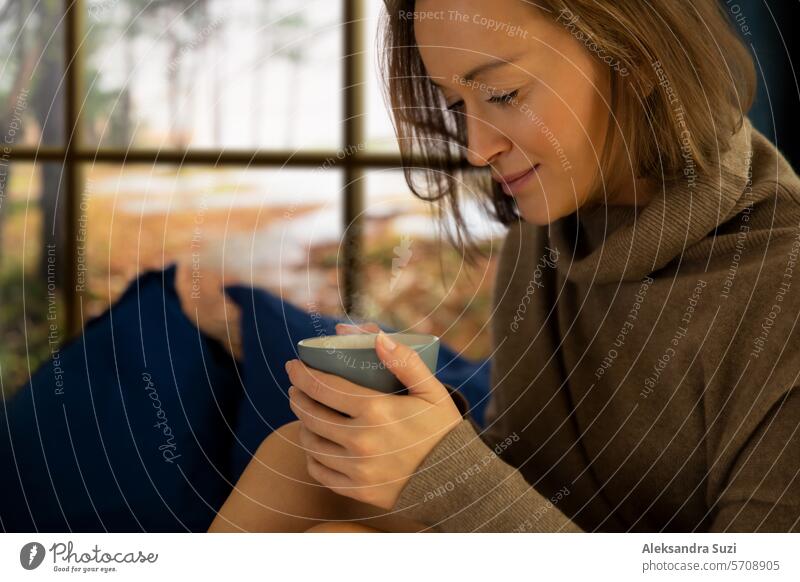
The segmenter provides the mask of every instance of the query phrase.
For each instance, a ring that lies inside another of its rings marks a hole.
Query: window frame
[[[72,337],[80,333],[84,325],[83,294],[77,286],[79,218],[83,192],[86,185],[81,166],[86,163],[190,165],[201,165],[213,167],[237,166],[260,168],[279,168],[318,167],[335,157],[344,177],[342,193],[343,257],[340,274],[343,282],[343,307],[346,316],[356,311],[355,299],[358,295],[363,241],[364,179],[365,171],[372,168],[396,168],[402,165],[400,153],[371,153],[358,145],[365,143],[364,117],[366,113],[365,98],[367,55],[365,51],[366,25],[364,0],[342,0],[343,28],[342,122],[343,136],[339,151],[354,152],[346,157],[336,156],[337,150],[309,151],[235,149],[140,149],[129,151],[114,148],[88,147],[82,141],[81,107],[84,92],[80,81],[83,69],[81,39],[87,8],[84,0],[64,0],[64,92],[65,144],[55,147],[15,146],[9,155],[10,162],[59,162],[63,171],[62,192],[65,199],[65,260],[60,263],[64,282],[63,295],[66,312],[67,337]]]

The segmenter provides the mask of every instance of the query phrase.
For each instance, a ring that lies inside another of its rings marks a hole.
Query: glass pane
[[[64,145],[64,92],[63,69],[64,57],[63,2],[24,2],[17,0],[8,0],[0,4],[0,139],[5,146],[21,145],[26,146],[42,145],[49,146]]]
[[[482,358],[490,354],[490,331],[487,324],[491,310],[491,292],[499,243],[505,232],[504,228],[489,221],[475,205],[465,203],[463,211],[471,233],[478,239],[489,258],[480,261],[477,267],[469,267],[461,258],[460,253],[449,244],[442,228],[453,229],[452,222],[438,225],[434,206],[410,194],[400,170],[371,171],[367,175],[367,205],[365,211],[365,271],[362,280],[364,291],[359,297],[359,316],[406,331],[433,333],[467,357]]]
[[[384,100],[381,88],[382,84],[376,47],[379,17],[384,8],[382,2],[365,0],[367,5],[365,31],[367,35],[365,47],[367,54],[367,80],[366,91],[367,115],[365,124],[367,137],[367,148],[378,152],[399,153],[395,132],[391,121],[389,104]]]
[[[28,380],[29,375],[54,352],[66,337],[66,315],[62,298],[62,257],[59,253],[60,245],[54,236],[62,237],[61,220],[63,213],[56,210],[55,202],[61,180],[61,167],[56,164],[40,164],[16,163],[9,165],[0,162],[0,377],[3,394],[7,397]]]
[[[339,313],[337,254],[343,229],[341,225],[341,174],[336,171],[288,169],[224,169],[138,165],[97,165],[86,168],[86,193],[85,202],[88,246],[86,252],[89,315],[97,314],[118,297],[129,282],[145,269],[162,269],[174,261],[189,265],[192,271],[207,269],[224,274],[226,280],[266,288],[305,308],[313,303],[323,314]]]
[[[291,0],[178,0],[166,2],[88,0],[86,77],[85,134],[89,146],[146,147],[192,147],[286,149],[335,149],[341,142],[341,1],[315,0],[298,3]]]

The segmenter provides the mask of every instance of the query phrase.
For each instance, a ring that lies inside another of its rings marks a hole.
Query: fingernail
[[[393,351],[397,346],[395,342],[390,339],[388,335],[387,336],[382,330],[378,335],[382,343],[389,351]]]
[[[285,364],[285,369],[287,373],[290,372],[291,368],[292,360],[288,360]]]

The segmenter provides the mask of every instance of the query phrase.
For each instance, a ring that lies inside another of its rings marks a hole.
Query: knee
[[[381,530],[355,522],[323,522],[308,529],[305,533],[381,533]]]
[[[274,430],[267,438],[280,438],[283,440],[288,440],[294,443],[298,442],[298,438],[301,422],[298,420],[286,423]]]
[[[268,454],[269,451],[279,450],[296,449],[299,444],[300,421],[294,421],[285,424],[276,429],[264,439],[258,449],[257,456],[261,454]]]
[[[256,464],[274,468],[291,475],[302,474],[305,470],[305,454],[299,443],[299,435],[300,421],[295,421],[286,424],[276,429],[261,442],[253,458]]]

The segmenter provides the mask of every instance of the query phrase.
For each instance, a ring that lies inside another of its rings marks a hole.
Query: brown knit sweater
[[[800,180],[777,150],[746,121],[710,173],[686,176],[666,188],[644,208],[606,207],[580,211],[545,228],[520,222],[511,227],[503,244],[494,291],[492,389],[486,430],[480,433],[468,418],[443,438],[404,488],[395,508],[439,531],[800,531],[800,342]]]

